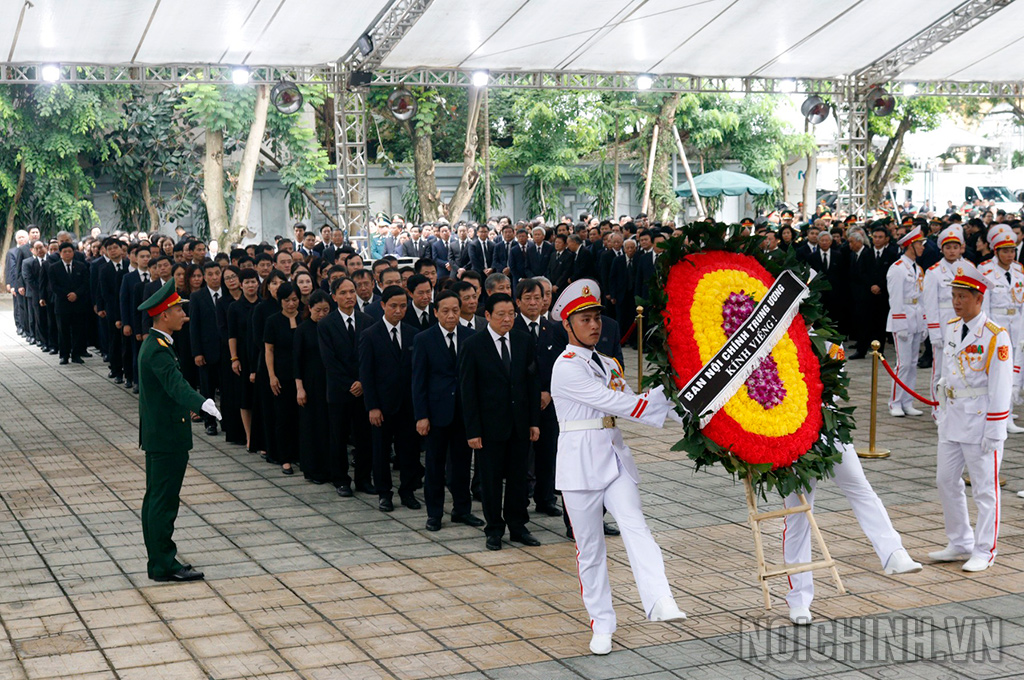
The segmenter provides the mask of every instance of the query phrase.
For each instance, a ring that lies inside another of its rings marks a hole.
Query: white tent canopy
[[[987,4],[979,0],[818,0],[800,3],[788,0],[419,0],[425,11],[380,63],[381,68],[575,72],[782,78],[837,78],[865,69],[958,7]],[[6,63],[49,62],[122,65],[198,64],[225,65],[316,66],[338,61],[382,14],[403,0],[47,0],[0,2],[0,47],[6,48]],[[1024,2],[989,0],[1004,8],[896,76],[902,80],[1006,82],[1024,80],[1024,62],[1011,51],[1024,40]]]

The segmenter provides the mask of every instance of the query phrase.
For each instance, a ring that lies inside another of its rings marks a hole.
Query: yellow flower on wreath
[[[742,386],[724,407],[725,412],[752,434],[776,437],[789,435],[799,430],[806,412],[808,393],[800,367],[796,346],[786,333],[771,353],[777,364],[779,377],[786,390],[785,399],[773,408],[766,409],[748,395],[746,386]],[[694,292],[694,302],[690,311],[695,338],[699,347],[701,363],[705,365],[728,340],[723,327],[723,307],[730,294],[743,291],[759,302],[768,289],[762,282],[741,271],[728,269],[705,273],[700,280]]]

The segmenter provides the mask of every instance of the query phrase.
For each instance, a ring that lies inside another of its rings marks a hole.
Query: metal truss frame
[[[845,210],[849,213],[863,216],[868,208],[867,199],[869,147],[868,132],[869,113],[867,101],[867,94],[870,86],[864,78],[850,78],[844,85],[842,93],[835,103],[834,110],[837,119],[839,136],[837,140],[837,156],[842,161],[839,167],[839,182],[837,207]]]
[[[368,236],[369,212],[367,141],[368,113],[365,88],[348,88],[348,71],[340,67],[334,74],[335,89],[334,100],[334,132],[336,159],[335,190],[339,224],[343,225],[349,236]]]
[[[373,50],[369,55],[363,56],[355,44],[349,50],[339,61],[351,71],[369,71],[379,66],[382,62],[432,4],[433,0],[392,0],[378,14],[365,34],[369,36],[373,44]]]
[[[120,65],[60,64],[60,82],[87,84],[115,84],[170,85],[194,82],[218,84],[231,84],[235,66],[184,64],[146,65]],[[250,66],[250,84],[274,84],[284,79],[299,83],[328,82],[333,78],[331,68],[326,65],[322,67],[296,66]],[[0,64],[0,84],[39,84],[45,82],[42,77],[42,68],[49,64],[39,63],[16,63],[12,64]]]

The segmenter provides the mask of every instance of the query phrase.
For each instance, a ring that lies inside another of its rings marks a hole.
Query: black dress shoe
[[[428,531],[435,532],[440,530],[441,526],[441,518],[435,517],[429,517],[426,522],[425,526]]]
[[[263,461],[264,460],[268,463],[274,465],[280,465],[281,463],[272,457],[268,455],[263,457]]]
[[[127,389],[131,389],[134,385],[132,381],[127,379],[124,383],[124,387]]]
[[[361,483],[357,482],[355,486],[355,490],[359,492],[371,495],[375,495],[376,491],[374,487],[371,483]]]
[[[294,467],[290,467],[286,468],[282,467],[282,474],[287,475],[294,475],[295,472]]]
[[[134,385],[132,388],[132,393],[136,395],[140,394],[139,393],[139,387],[138,385]]]
[[[52,355],[56,355],[59,354],[59,350],[56,348],[51,348],[48,350],[48,354]]]
[[[83,358],[79,357],[72,357],[70,362],[77,364],[84,364]]]
[[[389,497],[380,497],[378,504],[378,509],[383,512],[392,512],[394,509],[394,505],[392,499]]]
[[[311,477],[311,478],[306,479],[311,483],[317,485],[321,485],[325,484],[327,480],[320,479]]]
[[[82,355],[83,358],[92,358],[93,356],[92,354],[86,351]],[[104,361],[108,361],[105,355],[103,358]]]
[[[210,436],[215,436],[219,433],[216,425],[210,425],[205,428],[206,434]]]
[[[486,549],[496,551],[502,549],[502,542],[501,537],[495,536],[488,536],[486,539]]]
[[[422,506],[420,502],[412,495],[401,497],[401,501],[402,505],[409,509],[416,510],[420,509]]]
[[[575,541],[574,535],[574,532],[571,526],[566,529],[566,535],[567,539]]]
[[[111,370],[112,371],[108,371],[107,379],[111,379],[115,378],[115,375],[113,371]]]
[[[341,497],[353,497],[353,492],[350,486],[346,485],[341,485],[336,487],[337,495]]]
[[[69,363],[69,359],[67,358],[61,358],[59,362],[60,365],[66,365]]]
[[[520,543],[527,546],[536,547],[541,545],[540,541],[528,531],[525,532],[517,535],[510,535],[510,542]]]
[[[204,580],[204,573],[193,569],[189,566],[185,566],[169,575],[165,576],[155,576],[151,577],[152,580],[160,582],[184,582],[200,580]]]
[[[537,505],[536,508],[536,512],[551,517],[559,517],[562,515],[562,511],[557,507],[553,505]]]
[[[459,515],[452,514],[451,519],[452,523],[459,523],[474,527],[481,527],[485,525],[485,521],[470,513]]]
[[[114,384],[123,384],[124,380],[122,377],[115,377],[113,380]]]
[[[620,530],[610,525],[606,522],[603,523],[604,535],[607,536],[620,536]]]

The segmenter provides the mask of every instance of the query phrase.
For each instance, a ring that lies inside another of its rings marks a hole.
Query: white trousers
[[[562,491],[563,504],[568,513],[575,537],[581,593],[595,633],[612,634],[616,628],[616,616],[613,608],[603,524],[603,508],[607,508],[616,521],[622,537],[645,612],[648,617],[658,600],[671,594],[661,551],[646,524],[636,483],[620,471],[620,475],[604,490],[592,491]]]
[[[946,535],[950,545],[965,553],[993,561],[997,553],[997,544],[1000,510],[1000,491],[998,475],[1003,453],[1003,443],[999,442],[997,450],[982,450],[981,445],[940,441],[937,448],[937,466],[936,481],[943,510]],[[977,510],[977,525],[975,531],[971,530],[964,483],[962,476],[965,464],[971,479],[971,491]]]
[[[917,365],[920,347],[924,334],[920,333],[907,334],[893,333],[893,337],[896,351],[896,363],[894,371],[901,381],[911,388],[915,388],[917,373]],[[888,405],[891,410],[896,406],[905,407],[912,407],[914,398],[893,380]]]
[[[932,371],[930,383],[930,396],[932,401],[938,401],[936,386],[938,381],[942,375],[942,365],[944,353],[942,342],[937,343],[932,341]],[[937,405],[931,408],[933,421],[937,416]]]
[[[843,450],[842,461],[834,466],[835,482],[850,504],[858,522],[871,543],[883,567],[893,552],[902,548],[901,538],[894,528],[884,506],[866,478],[859,459],[852,445],[837,443]],[[799,513],[785,517],[783,536],[783,547],[784,559],[787,564],[810,562],[812,557],[811,536],[806,514]],[[786,599],[790,607],[809,607],[813,599],[814,589],[812,572],[803,572],[790,576],[789,583],[791,589]],[[795,493],[785,497],[785,507],[794,507],[801,503]],[[812,490],[805,495],[812,508],[814,503],[814,487],[816,480],[812,480]]]

